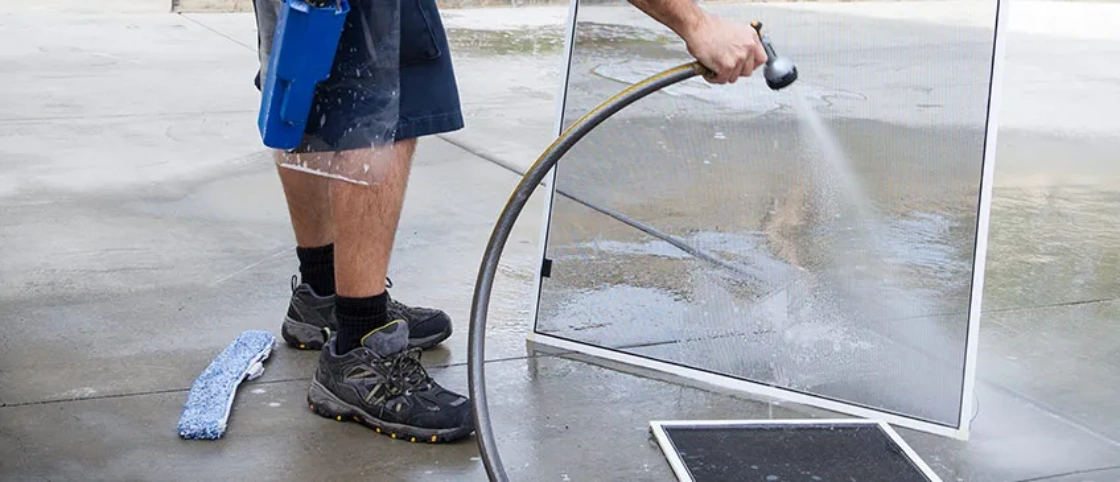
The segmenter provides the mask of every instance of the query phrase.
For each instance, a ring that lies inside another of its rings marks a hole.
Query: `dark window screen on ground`
[[[787,426],[768,425],[747,427],[688,428],[666,428],[666,433],[696,482],[827,482],[832,481],[855,482],[929,482],[898,445],[876,425],[844,426],[831,425]]]

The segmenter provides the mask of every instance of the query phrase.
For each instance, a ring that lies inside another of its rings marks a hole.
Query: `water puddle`
[[[838,223],[823,223],[818,232],[795,240],[807,250],[831,250],[835,256],[809,266],[794,266],[774,255],[763,232],[734,233],[703,231],[681,238],[685,243],[756,272],[760,281],[745,291],[736,286],[733,277],[661,240],[628,241],[616,239],[589,240],[568,246],[554,261],[564,269],[582,271],[576,264],[621,267],[608,277],[592,276],[572,285],[547,287],[543,301],[556,307],[540,317],[541,329],[602,346],[616,347],[662,359],[778,383],[790,387],[810,387],[827,381],[839,370],[860,378],[869,360],[885,351],[908,350],[910,360],[926,342],[938,347],[921,356],[935,356],[959,344],[949,341],[964,318],[942,316],[956,307],[944,300],[967,286],[970,263],[953,242],[950,219],[942,215],[916,212],[884,221],[873,242]],[[660,267],[651,257],[663,260],[677,269]]]

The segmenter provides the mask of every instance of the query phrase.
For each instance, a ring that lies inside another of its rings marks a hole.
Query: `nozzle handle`
[[[778,57],[770,41],[762,32],[762,23],[757,20],[751,21],[751,25],[757,32],[761,43],[768,58],[768,63],[772,62]]]

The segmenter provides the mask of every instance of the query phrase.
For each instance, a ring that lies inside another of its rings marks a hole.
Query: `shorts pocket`
[[[439,13],[434,0],[400,0],[400,55],[399,62],[401,67],[434,60],[440,57],[442,53],[440,47],[443,34],[442,25],[438,18]]]

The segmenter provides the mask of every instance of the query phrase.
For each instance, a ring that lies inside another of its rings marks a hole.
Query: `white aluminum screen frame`
[[[536,332],[543,279],[541,270],[536,272],[534,280],[534,296],[531,309],[532,327],[527,337],[529,342],[674,376],[683,381],[792,402],[961,440],[968,440],[975,405],[974,398],[977,352],[988,238],[992,189],[997,142],[998,120],[1002,98],[1002,89],[1009,0],[995,0],[996,13],[993,38],[993,52],[991,64],[987,115],[985,127],[979,204],[970,296],[966,345],[959,420],[955,427],[913,418],[743,379],[661,361],[581,342],[577,342]],[[558,86],[555,127],[557,135],[563,133],[563,121],[574,46],[579,0],[570,0],[566,27],[563,82]],[[539,259],[543,262],[547,256],[548,239],[555,192],[556,169],[547,174],[541,185],[547,189],[543,207]]]

